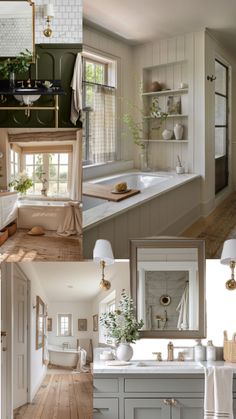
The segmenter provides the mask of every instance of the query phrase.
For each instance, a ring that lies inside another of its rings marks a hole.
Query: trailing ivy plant
[[[135,315],[134,304],[132,299],[126,294],[125,290],[122,290],[121,296],[118,307],[114,312],[103,313],[100,318],[100,323],[106,330],[106,337],[112,339],[117,343],[125,342],[130,343],[135,343],[136,340],[139,339],[139,331],[143,326],[144,323],[143,320],[137,321]]]
[[[0,74],[3,78],[4,79],[8,79],[11,73],[19,74],[23,74],[27,72],[29,69],[33,59],[32,53],[27,49],[23,50],[25,51],[20,52],[18,56],[12,58],[8,58],[4,60],[0,61]]]

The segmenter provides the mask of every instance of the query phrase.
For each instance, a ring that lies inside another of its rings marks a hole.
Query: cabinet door
[[[17,195],[15,194],[11,195],[2,197],[2,223],[3,227],[4,227],[8,224],[13,221],[17,218]]]
[[[204,403],[203,399],[174,399],[176,400],[176,404],[172,406],[172,419],[202,419],[204,415]]]
[[[163,399],[125,399],[125,419],[171,419],[171,410],[170,406],[165,405]]]
[[[119,418],[118,411],[118,399],[108,398],[94,398],[93,401],[93,419],[117,419]]]

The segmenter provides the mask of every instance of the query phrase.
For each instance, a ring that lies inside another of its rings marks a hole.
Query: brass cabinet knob
[[[171,406],[176,406],[178,403],[178,401],[172,398],[171,401]]]
[[[163,401],[165,405],[166,405],[170,406],[171,404],[171,400],[169,399],[164,399]]]

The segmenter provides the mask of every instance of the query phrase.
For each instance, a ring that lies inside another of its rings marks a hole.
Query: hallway
[[[56,371],[49,371],[34,399],[32,404],[28,404],[18,409],[14,412],[14,419],[92,419],[93,414],[92,385],[92,377],[90,373],[73,374],[67,371],[62,370]]]

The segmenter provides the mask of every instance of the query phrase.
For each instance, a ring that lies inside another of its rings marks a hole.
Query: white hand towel
[[[187,283],[185,287],[184,291],[179,304],[176,309],[176,311],[179,311],[179,316],[177,326],[178,330],[187,330],[189,326],[188,324],[189,322],[189,284]]]
[[[76,60],[74,68],[73,77],[71,83],[72,92],[71,105],[71,114],[70,119],[72,123],[72,124],[76,125],[76,123],[80,116],[80,112],[82,109],[82,59],[81,54],[77,54]]]
[[[233,372],[231,368],[223,367],[209,367],[205,369],[205,389],[204,412],[204,419],[233,419]]]

